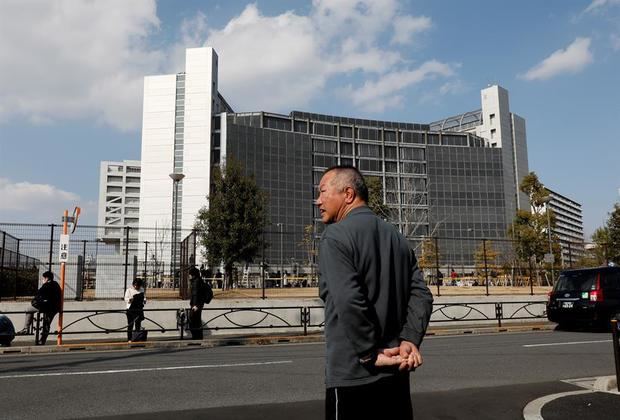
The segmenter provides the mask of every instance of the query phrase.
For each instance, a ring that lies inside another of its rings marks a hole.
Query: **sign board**
[[[544,262],[547,263],[553,264],[555,261],[554,256],[555,255],[551,253],[547,253],[545,254],[544,255]]]
[[[70,235],[61,234],[60,236],[59,257],[59,262],[64,263],[68,262],[69,252],[69,237]]]

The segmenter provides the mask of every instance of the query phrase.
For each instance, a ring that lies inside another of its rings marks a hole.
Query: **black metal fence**
[[[41,263],[37,258],[33,258],[23,253],[22,252],[20,240],[16,237],[0,229],[0,299],[9,297],[16,300],[17,296],[32,295],[36,291],[39,268]]]
[[[311,331],[320,332],[324,326],[324,307],[319,305],[311,306],[237,307],[215,306],[210,305],[204,308],[202,315],[202,327],[207,335],[217,332],[276,332],[297,333],[306,335]],[[468,325],[485,324],[496,324],[499,328],[507,321],[546,321],[546,302],[517,301],[515,302],[473,302],[434,304],[431,325],[440,325],[459,322]],[[90,341],[115,333],[124,337],[127,330],[126,311],[118,309],[91,309],[89,310],[64,310],[64,319],[70,319],[63,327],[62,336],[66,340],[87,336]],[[188,336],[187,309],[144,309],[145,319],[142,324],[152,338],[171,339],[183,339]],[[37,314],[34,332],[35,343],[39,342],[42,315]],[[49,339],[58,335],[58,331],[52,326]],[[6,315],[22,315],[23,312],[5,312]]]
[[[65,299],[120,299],[134,278],[143,278],[150,298],[186,299],[188,295],[187,267],[203,265],[204,258],[198,233],[189,229],[173,232],[170,228],[104,227],[79,225],[71,236],[65,283]],[[537,286],[550,287],[561,269],[580,267],[584,260],[584,243],[573,243],[563,248],[562,258],[556,258],[554,262],[545,262],[541,256],[526,258],[517,254],[515,242],[505,239],[438,237],[421,237],[411,241],[426,279],[436,295],[447,293],[454,294],[474,290],[483,294],[503,293],[502,287],[519,288],[524,292],[534,293]],[[249,264],[235,266],[230,280],[226,281],[222,267],[211,266],[211,281],[216,289],[228,284],[234,289],[246,291],[245,297],[279,297],[286,288],[291,296],[306,296],[302,288],[318,286],[316,262],[319,240],[311,230],[291,231],[282,226],[273,227],[262,236],[264,245],[260,254]],[[61,225],[0,223],[1,244],[0,255],[0,298],[17,299],[30,296],[35,292],[40,274],[47,269],[59,273],[58,253]],[[172,243],[173,236],[181,239],[178,244]]]
[[[225,282],[224,270],[219,266],[206,267],[199,236],[195,230],[178,230],[174,232],[169,228],[119,227],[78,225],[70,237],[69,258],[66,264],[65,299],[85,300],[98,299],[120,299],[134,278],[143,278],[150,298],[174,299],[179,298],[186,299],[189,295],[187,269],[191,266],[210,268],[213,274],[210,279],[215,287],[223,288],[228,284],[240,289],[280,289],[290,287],[316,286],[316,272],[313,261],[313,240],[304,242],[304,232],[287,231],[281,228],[276,231],[267,231],[263,236],[264,245],[261,253],[252,264],[234,266],[231,281]],[[0,250],[0,298],[20,299],[32,296],[36,291],[41,273],[46,270],[59,273],[58,253],[62,224],[34,224],[0,223],[0,233],[3,246]],[[179,244],[172,241],[173,237],[179,238]]]
[[[487,295],[509,288],[519,288],[533,294],[538,287],[551,287],[562,270],[582,267],[585,261],[584,243],[567,243],[560,254],[551,256],[553,254],[523,256],[518,251],[518,242],[507,239],[433,237],[422,237],[412,241],[419,264],[424,272],[427,282],[437,296],[443,293],[455,293],[454,287],[474,288]]]

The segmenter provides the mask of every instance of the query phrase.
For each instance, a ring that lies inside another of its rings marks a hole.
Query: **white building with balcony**
[[[141,166],[140,161],[134,160],[126,160],[121,162],[111,161],[101,161],[100,166],[100,184],[99,191],[98,224],[100,228],[97,238],[107,243],[115,243],[124,249],[125,227],[139,227]],[[130,248],[137,248],[137,245],[131,245],[137,238],[137,231],[132,232],[130,228]],[[134,254],[137,249],[130,249]]]
[[[569,268],[573,266],[584,254],[583,218],[582,213],[581,204],[546,187],[545,188],[550,196],[550,200],[547,204],[555,216],[556,220],[555,227],[551,229],[552,234],[557,236],[559,240],[561,249],[561,259],[560,263],[562,267]]]

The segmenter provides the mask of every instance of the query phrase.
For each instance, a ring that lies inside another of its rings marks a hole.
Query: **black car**
[[[608,325],[611,318],[620,312],[620,267],[604,267],[562,271],[548,298],[547,307],[547,316],[550,321],[558,323],[562,326],[568,327],[580,323],[592,323],[600,325]]]

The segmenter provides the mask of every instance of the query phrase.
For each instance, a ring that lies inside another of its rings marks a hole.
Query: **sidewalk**
[[[582,388],[581,390],[572,391],[549,395],[542,397],[530,402],[524,409],[523,414],[524,420],[560,420],[577,418],[583,420],[613,419],[618,418],[620,411],[620,397],[615,376],[606,376],[604,377],[584,378],[579,380],[563,381]]]
[[[205,348],[239,345],[261,345],[291,343],[315,343],[324,341],[324,335],[320,333],[311,333],[307,335],[293,334],[275,334],[271,333],[248,335],[235,334],[211,336],[201,340],[171,338],[158,336],[154,333],[147,342],[137,342],[129,343],[125,341],[98,339],[63,339],[63,345],[56,346],[56,336],[50,335],[47,344],[43,346],[34,346],[34,335],[22,336],[17,336],[10,347],[0,347],[0,355],[53,353],[75,351],[95,351],[125,349],[205,347]],[[499,327],[495,324],[480,325],[438,326],[431,326],[427,332],[427,336],[439,336],[469,334],[484,334],[551,330],[555,328],[555,324],[547,322],[532,322],[515,324]]]

